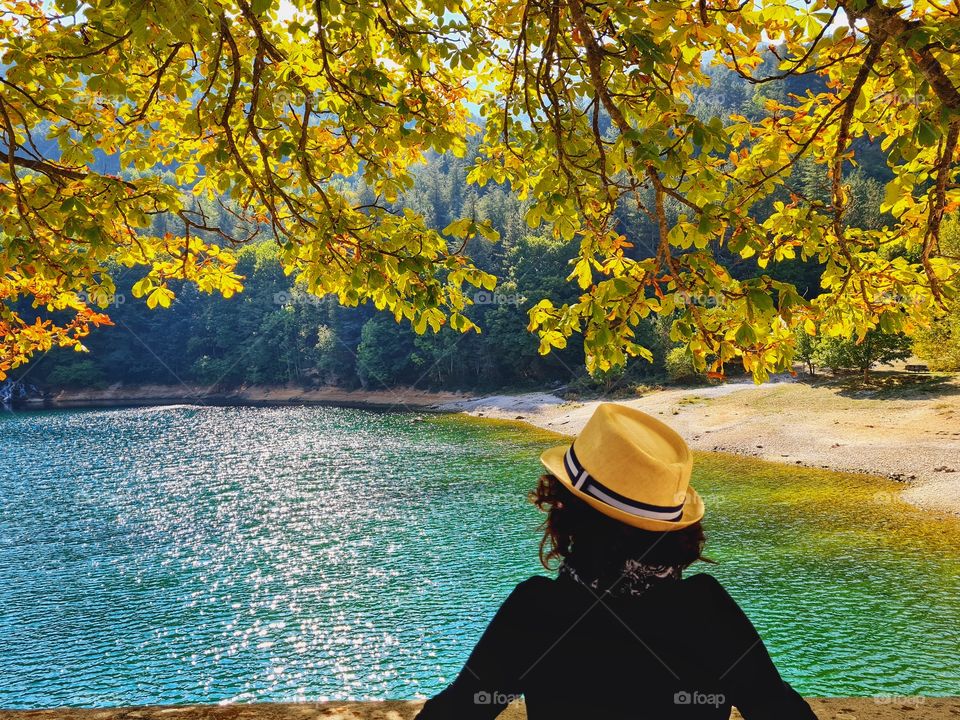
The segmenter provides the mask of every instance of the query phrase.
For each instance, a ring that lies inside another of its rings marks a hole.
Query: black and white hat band
[[[572,484],[575,489],[621,511],[637,516],[653,520],[672,521],[678,521],[682,518],[684,504],[673,506],[662,506],[646,503],[631,499],[619,494],[605,486],[589,474],[577,457],[572,443],[564,458],[564,466]]]

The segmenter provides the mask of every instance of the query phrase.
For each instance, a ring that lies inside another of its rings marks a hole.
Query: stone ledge
[[[148,706],[142,707],[92,709],[0,710],[0,720],[413,720],[423,701],[385,701],[380,702],[268,703],[221,705]],[[912,720],[957,720],[960,716],[960,697],[942,698],[905,697],[901,698],[848,698],[810,699],[811,705],[821,720],[898,720],[907,716]],[[500,716],[500,720],[525,720],[522,702],[509,707]],[[735,710],[731,717],[738,720],[741,716]]]

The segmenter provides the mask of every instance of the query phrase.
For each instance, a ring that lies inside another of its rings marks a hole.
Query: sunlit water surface
[[[87,706],[227,701],[420,697],[433,694],[453,678],[493,612],[516,582],[542,570],[536,562],[538,513],[523,498],[538,474],[537,453],[557,438],[515,426],[444,417],[331,408],[176,408],[30,413],[0,416],[0,707]],[[773,465],[719,455],[700,455],[694,481],[707,500],[709,552],[720,564],[706,569],[720,578],[756,622],[787,679],[807,695],[960,694],[960,521],[930,518],[895,500],[896,485],[881,480]]]

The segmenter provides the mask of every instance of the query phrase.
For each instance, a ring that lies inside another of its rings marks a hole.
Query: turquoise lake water
[[[411,698],[434,694],[453,678],[496,608],[516,583],[542,570],[536,558],[539,515],[524,499],[539,473],[538,452],[558,440],[527,428],[442,417],[333,408],[219,408],[181,406],[165,408],[23,413],[0,416],[0,707],[96,706],[222,701]],[[720,563],[705,569],[720,578],[757,624],[785,678],[806,695],[960,694],[960,521],[928,517],[895,500],[895,484],[854,476],[790,468],[720,455],[699,455],[695,480],[707,502],[708,553]]]

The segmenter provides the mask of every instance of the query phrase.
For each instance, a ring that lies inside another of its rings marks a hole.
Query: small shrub
[[[677,347],[668,352],[665,360],[667,373],[670,379],[675,382],[687,382],[696,380],[701,377],[694,367],[692,358],[685,348],[681,347]]]
[[[47,384],[56,388],[68,388],[75,389],[86,388],[101,389],[107,386],[106,378],[102,370],[97,367],[94,362],[88,359],[68,361],[55,367],[49,374],[46,379]]]

